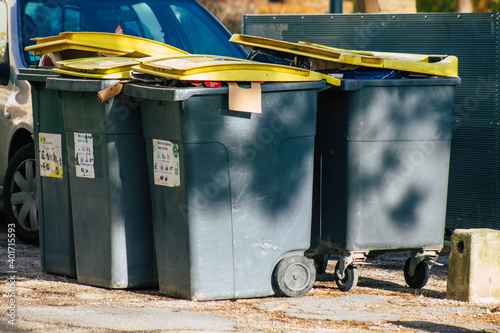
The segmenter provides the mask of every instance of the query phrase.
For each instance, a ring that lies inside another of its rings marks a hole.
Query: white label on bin
[[[61,141],[61,134],[39,133],[39,154],[40,174],[42,177],[63,178],[62,152]]]
[[[75,162],[76,176],[84,178],[95,178],[94,165],[94,158],[93,141],[92,134],[88,133],[74,133],[75,151]]]
[[[166,141],[153,139],[153,157],[154,179],[155,185],[171,187],[180,186],[179,146],[169,141]]]

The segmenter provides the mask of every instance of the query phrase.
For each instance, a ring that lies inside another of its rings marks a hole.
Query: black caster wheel
[[[299,297],[308,293],[313,286],[316,276],[315,268],[312,262],[304,256],[298,255],[294,255],[282,259],[277,265],[274,272],[273,279],[275,292],[278,296]]]
[[[313,257],[314,261],[314,265],[316,270],[316,274],[318,275],[323,274],[325,273],[328,265],[328,260],[329,256],[327,255],[316,255]]]
[[[410,275],[409,271],[411,258],[408,258],[405,263],[404,268],[404,276],[405,280],[409,287],[419,289],[424,287],[428,281],[430,273],[429,265],[423,261],[418,264],[415,269],[414,275]]]
[[[335,269],[335,273],[336,283],[339,289],[345,292],[349,292],[356,288],[358,282],[359,272],[359,266],[357,266],[349,265],[346,269],[344,273],[344,278],[339,280],[338,276],[339,270],[339,262],[337,262]]]

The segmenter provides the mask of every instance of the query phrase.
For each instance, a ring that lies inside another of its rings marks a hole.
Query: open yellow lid
[[[431,75],[448,76],[458,76],[458,59],[454,56],[438,56],[411,54],[361,51],[340,49],[304,42],[294,43],[253,36],[234,34],[230,40],[231,42],[249,47],[254,47],[278,51],[331,62],[360,66],[398,70]]]
[[[157,58],[139,59],[139,64],[131,68],[136,71],[165,77],[178,80],[189,81],[216,81],[233,82],[237,81],[244,82],[282,82],[315,81],[325,80],[329,83],[335,85],[340,85],[340,80],[321,74],[321,73],[293,67],[280,65],[262,63],[234,58],[204,55],[179,55],[170,57]]]
[[[34,52],[35,55],[41,55],[49,53],[62,51],[68,49],[90,51],[122,55],[137,52],[150,56],[159,55],[164,55],[187,54],[187,52],[166,44],[143,38],[132,36],[119,34],[95,32],[63,32],[56,36],[38,38],[34,38],[38,44],[26,47],[25,50]]]
[[[36,56],[51,53],[60,52],[68,50],[75,50],[82,51],[93,52],[94,54],[98,52],[103,53],[115,55],[123,55],[127,54],[129,50],[120,50],[108,48],[98,45],[89,45],[88,43],[76,41],[66,40],[57,40],[32,46],[26,47],[26,51],[32,51]]]
[[[133,65],[137,64],[134,58],[122,57],[91,57],[89,58],[84,58],[60,61],[56,62],[61,68],[53,68],[53,71],[58,73],[75,76],[98,79],[119,79],[130,78],[130,71]]]

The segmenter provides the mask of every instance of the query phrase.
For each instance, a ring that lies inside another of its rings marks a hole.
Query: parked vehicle
[[[28,52],[24,51],[25,47],[35,43],[31,38],[57,35],[64,31],[87,31],[121,33],[151,39],[177,47],[191,53],[207,54],[245,58],[247,54],[242,47],[229,42],[230,33],[220,22],[197,2],[193,0],[54,0],[0,0],[0,109],[3,113],[0,117],[0,185],[3,189],[3,198],[6,215],[10,223],[16,223],[16,236],[25,243],[38,244],[37,192],[36,183],[38,172],[35,162],[33,139],[33,124],[30,87],[28,81],[16,80],[19,69],[39,64],[39,59]]]

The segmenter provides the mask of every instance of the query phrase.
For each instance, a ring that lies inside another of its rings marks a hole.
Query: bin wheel
[[[336,280],[335,280],[337,285],[340,290],[345,292],[349,292],[356,288],[358,282],[359,272],[359,267],[357,266],[349,265],[346,269],[344,273],[344,277],[341,279],[338,278],[339,274],[339,262],[337,262],[335,269],[335,276]]]
[[[273,277],[274,282],[275,292],[278,296],[299,297],[308,293],[313,286],[316,276],[315,268],[311,261],[305,257],[300,255],[292,255],[281,260],[276,266]]]
[[[423,288],[426,284],[430,276],[430,272],[429,265],[423,261],[416,266],[415,271],[413,276],[409,274],[410,264],[411,258],[408,258],[405,263],[404,268],[404,276],[405,280],[409,287],[417,289]]]
[[[329,256],[327,255],[315,255],[314,258],[314,264],[316,271],[316,273],[317,275],[325,273],[328,265],[328,260]]]

